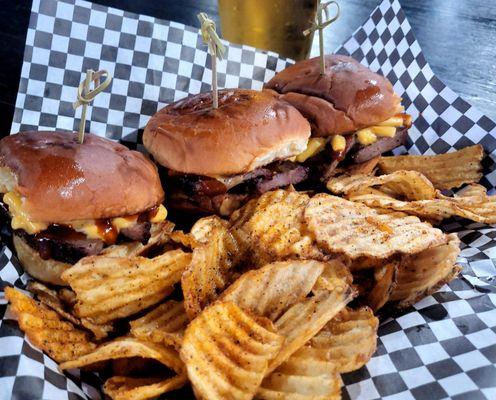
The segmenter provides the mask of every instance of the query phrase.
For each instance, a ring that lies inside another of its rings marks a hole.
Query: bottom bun
[[[38,252],[29,246],[27,242],[17,235],[13,235],[13,243],[19,260],[24,269],[28,274],[37,279],[46,283],[57,285],[68,286],[66,282],[61,279],[61,274],[73,265],[51,259],[43,260]]]

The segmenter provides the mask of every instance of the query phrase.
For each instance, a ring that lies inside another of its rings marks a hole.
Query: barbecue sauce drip
[[[102,237],[105,244],[113,244],[116,242],[118,234],[119,233],[115,226],[112,224],[110,219],[100,219],[95,221],[99,235]]]

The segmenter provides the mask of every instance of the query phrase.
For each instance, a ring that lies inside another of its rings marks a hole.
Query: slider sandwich
[[[352,58],[341,55],[326,55],[325,60],[325,73],[321,76],[319,57],[298,62],[280,72],[264,86],[281,94],[281,99],[291,104],[300,111],[311,124],[312,135],[306,152],[300,155],[297,159],[310,169],[313,180],[326,181],[338,171],[336,167],[364,163],[400,146],[406,142],[412,117],[404,113],[404,108],[401,104],[401,98],[395,93],[389,80],[365,67]]]
[[[26,271],[34,277],[48,283],[63,285],[60,274],[84,256],[96,255],[106,247],[117,242],[147,242],[152,228],[165,219],[167,213],[162,203],[164,196],[156,166],[141,153],[130,150],[123,145],[86,133],[83,144],[78,144],[76,133],[50,132],[23,132],[3,138],[0,142],[0,181],[1,205],[13,232],[13,243],[20,261]]]
[[[294,159],[307,150],[310,133],[310,124],[292,105],[280,99],[278,94],[270,90],[259,91],[236,89],[219,90],[219,105],[217,109],[212,108],[212,93],[205,93],[189,97],[165,107],[151,118],[143,133],[143,142],[146,148],[163,168],[162,174],[171,193],[167,200],[167,207],[195,213],[218,214],[227,216],[251,198],[267,191],[302,182],[309,177],[309,169]]]

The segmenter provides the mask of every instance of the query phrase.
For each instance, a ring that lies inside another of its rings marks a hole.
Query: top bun
[[[15,190],[25,198],[24,208],[33,222],[63,223],[73,220],[109,218],[139,213],[160,203],[164,196],[156,166],[140,152],[132,151],[123,145],[86,133],[83,144],[78,144],[76,132],[32,132],[20,133],[5,137],[0,142],[0,165],[2,180],[0,187],[2,191]]]
[[[283,94],[282,98],[295,106],[312,122],[313,133],[318,136],[325,136],[350,132],[379,123],[393,116],[401,99],[396,95],[390,82],[384,77],[372,71],[359,63],[351,57],[340,55],[326,55],[325,60],[325,74],[320,76],[320,66],[318,57],[298,62],[282,71],[266,84],[267,88],[273,89]]]
[[[260,91],[236,89],[219,90],[219,108],[212,109],[212,97],[210,92],[192,96],[163,108],[150,119],[144,131],[143,142],[148,151],[152,154],[157,162],[170,169],[182,173],[212,176],[221,176],[245,173],[275,160],[288,158],[305,151],[310,134],[310,126],[306,119],[291,105],[279,99],[277,93],[268,90]]]

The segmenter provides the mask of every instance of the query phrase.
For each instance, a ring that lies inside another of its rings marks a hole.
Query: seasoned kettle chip
[[[17,317],[19,325],[22,330],[33,344],[41,349],[57,362],[62,362],[72,360],[90,352],[96,348],[96,344],[89,341],[89,334],[74,327],[72,323],[61,320],[60,316],[55,312],[44,307],[29,297],[17,290],[7,286],[4,291],[6,299],[10,302],[13,314]]]
[[[364,307],[356,310],[345,308],[334,318],[316,335],[309,341],[310,349],[308,350],[325,356],[327,360],[335,364],[338,371],[342,373],[349,372],[359,369],[369,361],[376,349],[377,338],[378,320],[373,314],[372,310],[368,307]]]
[[[466,183],[477,183],[482,177],[482,168],[481,161],[484,156],[484,151],[482,145],[473,145],[465,148],[461,150],[449,153],[429,156],[409,155],[382,157],[378,164],[381,171],[388,174],[399,170],[404,170],[417,171],[423,174],[431,181],[435,188],[442,190],[456,188]]]
[[[496,196],[487,196],[486,189],[478,185],[470,185],[452,198],[438,193],[436,199],[413,201],[408,202],[399,200],[377,191],[373,192],[355,193],[350,196],[351,200],[362,203],[370,207],[378,207],[382,209],[390,209],[414,215],[426,219],[437,221],[454,216],[465,218],[477,222],[489,224],[496,224]]]
[[[130,322],[130,333],[135,337],[144,340],[149,340],[155,343],[162,343],[166,345],[170,345],[176,348],[180,348],[185,328],[189,324],[189,319],[185,311],[183,302],[179,302],[174,300],[169,300],[146,314],[142,317]]]
[[[410,200],[419,200],[434,199],[436,196],[436,191],[433,185],[425,176],[418,172],[399,170],[390,174],[378,176],[360,175],[347,176],[343,175],[331,178],[327,183],[327,187],[332,193],[347,195],[358,190],[362,191],[369,187],[374,187],[378,186],[380,190],[395,197],[404,198]]]
[[[278,190],[265,193],[256,200],[251,201],[231,217],[232,232],[243,248],[249,248],[252,262],[258,266],[262,266],[271,262],[290,258],[313,259],[322,259],[323,255],[314,244],[313,239],[306,233],[303,218],[303,211],[309,199],[308,195],[293,191]]]
[[[437,244],[446,243],[446,235],[439,230],[413,216],[398,218],[385,214],[380,214],[375,210],[364,205],[326,194],[318,194],[310,200],[305,210],[304,217],[310,231],[315,235],[317,243],[329,253],[343,253],[352,259],[363,256],[379,258],[385,258],[397,253],[415,253]]]
[[[184,272],[181,279],[181,284],[183,292],[185,310],[190,319],[195,318],[205,306],[217,299],[219,293],[229,284],[232,279],[232,268],[238,261],[240,254],[239,248],[237,242],[225,226],[217,216],[213,218],[208,218],[208,229],[203,226],[202,235],[208,236],[208,240],[194,248],[191,262],[187,267]]]
[[[40,303],[46,306],[56,312],[64,319],[69,321],[75,325],[81,325],[81,321],[67,310],[67,306],[63,303],[58,294],[56,290],[51,289],[44,284],[40,282],[34,281],[29,281],[27,288],[31,293],[35,294]]]
[[[203,310],[201,314],[191,322],[186,330],[180,355],[186,366],[187,372],[197,398],[206,399],[249,399],[253,398],[267,371],[269,361],[276,356],[284,342],[284,337],[274,332],[271,322],[263,317],[253,318],[232,302],[216,302]]]
[[[197,220],[191,229],[190,234],[198,244],[204,244],[208,242],[210,238],[216,231],[216,229],[222,229],[228,227],[228,223],[217,216],[209,216]]]
[[[342,257],[336,257],[338,258],[331,259],[325,262],[323,272],[318,278],[312,290],[315,294],[319,290],[343,290],[353,282],[353,276],[350,271],[350,261]]]
[[[114,328],[112,324],[103,324],[101,325],[93,323],[89,318],[77,318],[73,313],[73,304],[69,304],[64,298],[71,289],[66,288],[60,289],[59,292],[49,288],[40,282],[34,281],[30,281],[28,285],[28,290],[35,294],[40,302],[55,311],[63,318],[71,322],[75,325],[85,328],[92,332],[94,336],[97,340],[105,338]]]
[[[374,277],[375,284],[367,295],[364,301],[373,311],[376,311],[383,307],[388,301],[396,285],[396,277],[398,265],[398,261],[395,260],[390,262],[375,270]]]
[[[307,260],[296,260],[269,264],[259,269],[246,272],[227,288],[220,298],[224,301],[232,301],[244,310],[269,318],[273,321],[277,318],[292,305],[304,299],[311,290],[324,270],[326,264],[317,261]]]
[[[158,397],[163,394],[183,387],[187,382],[187,377],[185,373],[169,378],[137,378],[121,376],[114,376],[107,380],[104,385],[104,392],[113,400],[146,400]]]
[[[145,359],[155,360],[169,368],[178,374],[184,373],[184,365],[180,359],[177,351],[171,347],[157,344],[130,337],[120,337],[99,346],[92,352],[81,356],[76,359],[59,364],[61,370],[85,367],[90,367],[95,364],[103,362],[117,359],[137,357]]]
[[[334,363],[326,360],[322,355],[312,351],[307,344],[295,352],[287,361],[280,365],[277,369],[264,379],[255,397],[256,399],[271,400],[293,399],[302,400],[337,400],[341,399],[341,387],[342,383],[340,375],[337,371]]]
[[[270,362],[268,373],[273,371],[290,358],[290,356],[300,348],[316,334],[337,314],[350,302],[355,294],[351,288],[346,284],[342,284],[332,291],[324,289],[316,291],[314,296],[308,298],[294,305],[285,312],[280,318],[275,321],[275,326],[278,333],[286,338],[285,344],[275,359]]]
[[[448,243],[427,249],[417,254],[406,256],[402,258],[397,275],[397,283],[390,297],[390,301],[397,301],[399,307],[406,307],[414,303],[420,299],[434,292],[446,283],[455,278],[461,269],[456,263],[457,258],[460,252],[459,246],[460,242],[456,234],[450,234]]]
[[[122,257],[94,256],[84,258],[63,273],[62,278],[67,281],[76,294],[77,302],[74,309],[78,317],[91,319],[95,324],[103,324],[110,321],[132,315],[164,299],[173,289],[173,285],[180,281],[182,273],[190,261],[192,255],[179,250],[172,250],[152,259],[141,257],[126,258]]]

